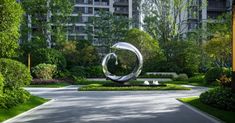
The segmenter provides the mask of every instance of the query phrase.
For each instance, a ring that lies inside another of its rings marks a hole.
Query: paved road
[[[27,88],[32,94],[40,96],[45,98],[54,99],[48,103],[38,108],[11,120],[6,123],[213,123],[217,121],[207,117],[206,117],[194,111],[175,99],[175,98],[200,95],[198,94],[207,89],[205,88],[195,88],[191,91],[138,91],[132,92],[128,91],[118,92],[78,92],[77,87],[71,86],[70,87],[58,89],[29,88]]]

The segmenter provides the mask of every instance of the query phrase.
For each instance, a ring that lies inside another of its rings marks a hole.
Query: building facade
[[[205,29],[207,29],[207,25],[210,23],[214,23],[213,22],[216,18],[224,13],[229,12],[231,11],[232,5],[232,0],[186,0],[186,2],[192,1],[190,3],[185,10],[179,16],[177,22],[181,25],[180,28],[181,35],[182,37],[186,37],[191,33],[193,33],[195,29],[203,27]]]

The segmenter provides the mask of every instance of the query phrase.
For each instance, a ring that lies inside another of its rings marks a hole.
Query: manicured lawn
[[[165,82],[163,83],[172,84],[183,85],[187,85],[200,86],[208,87],[213,88],[211,87],[215,87],[218,85],[213,85],[207,84],[204,82],[195,82],[181,81],[171,81],[169,82]]]
[[[21,104],[8,110],[2,109],[0,109],[0,122],[1,122],[17,115],[33,108],[44,103],[48,101],[48,100],[38,97],[34,96],[30,96],[32,97],[26,102],[27,103]]]
[[[44,84],[30,85],[26,87],[35,87],[48,88],[59,88],[64,87],[70,85],[69,83],[53,83],[49,84]]]
[[[190,105],[195,107],[202,111],[214,116],[221,120],[226,122],[227,123],[235,123],[235,117],[234,119],[235,113],[234,111],[227,111],[218,109],[205,104],[201,103],[198,97],[190,97],[188,98],[180,98],[179,100]]]
[[[169,84],[166,85],[168,86],[149,87],[143,86],[126,86],[128,87],[124,86],[123,87],[117,86],[110,86],[110,85],[108,86],[100,84],[89,84],[91,85],[87,85],[79,88],[79,91],[141,91],[158,90],[190,90],[191,88],[184,87],[179,85]]]

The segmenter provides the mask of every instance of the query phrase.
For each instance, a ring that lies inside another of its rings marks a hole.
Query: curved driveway
[[[97,92],[78,92],[76,86],[71,86],[63,88],[56,89],[34,88],[27,88],[32,94],[46,98],[53,99],[49,102],[17,117],[7,121],[6,123],[213,123],[218,121],[210,117],[208,117],[199,112],[195,111],[191,109],[187,106],[176,100],[176,98],[192,96],[198,96],[202,92],[206,90],[206,88],[198,87],[194,87],[194,89],[190,91],[117,91],[113,92],[109,91]]]

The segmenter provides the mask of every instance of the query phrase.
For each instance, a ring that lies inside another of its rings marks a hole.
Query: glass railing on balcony
[[[105,6],[109,6],[109,3],[107,2],[94,2],[94,5]]]

